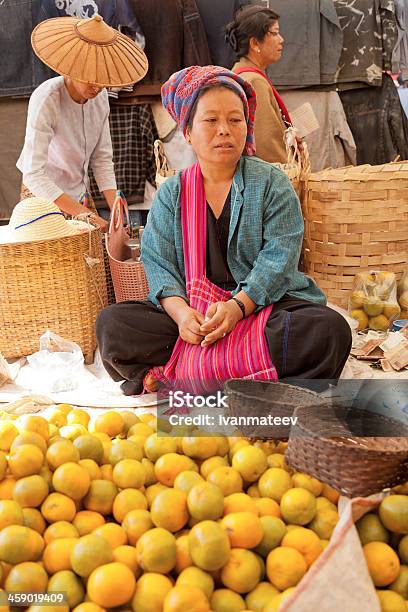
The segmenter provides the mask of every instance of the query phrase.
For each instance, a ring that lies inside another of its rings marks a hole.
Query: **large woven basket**
[[[96,347],[95,321],[100,309],[107,305],[106,282],[102,248],[101,231],[95,228],[83,234],[50,240],[12,244],[0,244],[0,352],[7,358],[15,358],[31,354],[39,349],[39,338],[46,330],[50,330],[67,339],[76,342],[81,347],[87,363],[93,361],[93,354]]]
[[[342,406],[310,406],[295,410],[296,424],[292,426],[288,445],[285,456],[289,465],[299,471],[308,473],[349,497],[370,495],[408,480],[408,427],[401,422],[379,414]]]
[[[238,427],[243,436],[262,439],[275,438],[289,438],[291,424],[285,424],[270,426],[252,422],[248,417],[267,417],[271,415],[275,417],[292,417],[296,408],[302,406],[326,404],[327,400],[316,393],[307,389],[279,382],[267,381],[258,381],[238,379],[231,379],[225,383],[224,388],[227,398],[226,402],[228,406],[224,411],[226,416],[233,417],[243,417],[242,422]]]
[[[331,302],[346,307],[355,274],[361,271],[384,270],[395,272],[399,278],[408,267],[408,161],[375,166],[366,165],[324,171],[310,175],[306,185],[302,204],[305,223],[304,256],[305,272],[312,276]]]

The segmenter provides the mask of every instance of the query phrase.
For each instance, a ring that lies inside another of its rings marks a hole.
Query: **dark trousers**
[[[335,311],[325,306],[285,296],[274,307],[265,327],[265,334],[271,357],[280,379],[338,379],[348,357],[351,347],[351,331],[345,319]],[[178,328],[174,321],[161,309],[149,302],[137,302],[129,301],[109,306],[102,311],[97,319],[96,332],[101,355],[105,369],[115,381],[125,380],[121,388],[127,396],[142,393],[144,376],[152,366],[165,365],[169,359],[178,336]]]

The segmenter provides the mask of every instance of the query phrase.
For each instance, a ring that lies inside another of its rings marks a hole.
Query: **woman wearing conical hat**
[[[32,46],[37,56],[48,66],[60,75],[44,82],[33,92],[29,103],[25,141],[17,166],[23,175],[23,184],[33,195],[54,201],[65,214],[75,216],[88,211],[79,201],[81,195],[89,190],[88,168],[92,168],[99,189],[111,208],[115,195],[116,188],[109,123],[109,105],[106,87],[119,87],[135,83],[145,76],[148,66],[147,58],[141,49],[130,39],[107,25],[97,14],[93,19],[80,19],[69,17],[49,19],[39,24],[32,33]],[[96,222],[103,230],[107,230],[107,221],[94,214]]]

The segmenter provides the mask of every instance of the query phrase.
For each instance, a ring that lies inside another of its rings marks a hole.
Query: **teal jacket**
[[[324,295],[311,278],[297,270],[302,244],[304,225],[300,205],[289,180],[282,171],[254,157],[241,157],[234,176],[231,193],[231,214],[227,255],[229,268],[237,284],[234,294],[243,289],[259,309],[278,301],[286,294],[301,299],[325,304],[326,300]],[[148,216],[148,221],[142,237],[142,257],[150,289],[149,299],[158,306],[160,298],[179,296],[188,301],[186,296],[180,206],[180,172],[166,181],[158,191]]]

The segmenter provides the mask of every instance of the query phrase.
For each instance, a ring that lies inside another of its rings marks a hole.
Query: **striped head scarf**
[[[256,95],[252,86],[242,78],[225,68],[216,66],[193,66],[181,70],[173,74],[162,87],[161,92],[163,105],[185,135],[191,111],[201,89],[210,84],[225,84],[235,91],[242,100],[247,126],[247,136],[245,148],[245,155],[255,155],[254,124],[256,105]]]

